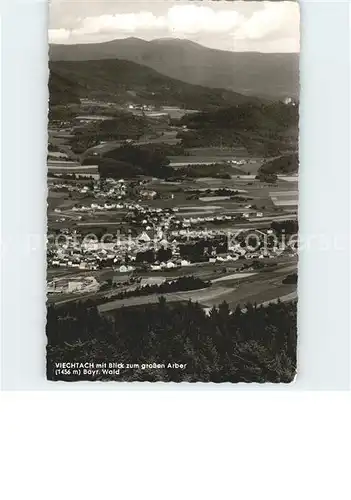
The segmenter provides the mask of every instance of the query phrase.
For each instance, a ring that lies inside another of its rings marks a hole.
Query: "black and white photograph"
[[[255,383],[292,383],[298,375],[297,364],[298,201],[299,77],[300,29],[299,3],[292,1],[128,1],[51,0],[49,7],[49,33],[47,191],[47,287],[46,362],[48,381]]]

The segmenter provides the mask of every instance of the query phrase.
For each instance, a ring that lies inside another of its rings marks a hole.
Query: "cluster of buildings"
[[[130,111],[136,110],[143,111],[151,111],[155,110],[155,106],[151,105],[146,105],[131,103],[130,102],[127,106]]]
[[[82,185],[78,183],[72,184],[74,183],[66,183],[62,181],[56,182],[52,180],[48,180],[48,186],[51,191],[61,191],[74,192],[82,194],[92,194],[92,192],[91,188],[87,185]],[[60,211],[62,210],[57,210]]]
[[[258,212],[253,214],[247,213],[239,213],[232,215],[231,214],[212,216],[207,216],[201,217],[203,216],[185,218],[178,222],[181,223],[183,227],[188,228],[198,224],[209,223],[223,223],[231,221],[235,221],[243,219],[248,219],[252,216],[263,217],[263,212]]]
[[[90,184],[83,184],[79,182],[69,182],[71,183],[51,179],[48,182],[49,189],[53,191],[59,191],[63,190],[69,192],[73,192],[90,196],[97,199],[112,198],[118,200],[120,200],[126,197],[127,189],[127,185],[123,179],[117,180],[109,179],[104,183],[92,181]],[[125,207],[123,204],[105,203],[93,203],[88,205],[77,204],[71,209],[75,211],[88,211],[96,209],[99,210],[106,210]],[[62,210],[57,207],[56,212],[62,212]]]
[[[156,224],[166,229],[173,229],[179,232],[182,230],[206,223],[222,223],[255,217],[261,218],[264,214],[261,212],[257,212],[253,210],[232,214],[194,216],[190,217],[181,216],[179,212],[179,208],[175,207],[172,209],[166,209],[147,207],[142,206],[138,204],[134,204],[134,205],[127,207],[133,211],[132,219],[137,222],[148,230]],[[179,235],[176,231],[174,234]]]
[[[62,239],[58,237],[54,243],[48,243],[47,259],[49,268],[61,267],[66,268],[77,268],[77,270],[96,270],[106,267],[112,267],[119,272],[128,272],[134,269],[133,264],[136,261],[138,253],[142,253],[155,248],[167,247],[168,243],[161,232],[156,233],[152,235],[142,230],[140,235],[133,238],[129,235],[119,235],[114,241],[104,242],[89,238],[83,238],[76,230],[71,233],[66,230]],[[170,246],[172,250],[172,256],[178,257],[177,242],[173,241]]]
[[[254,258],[275,257],[282,253],[281,248],[269,247],[262,245],[271,230],[265,233],[257,230],[253,233],[257,236],[257,248],[242,244],[245,234],[241,234],[241,241],[231,243],[230,235],[225,230],[207,229],[198,231],[185,229],[181,230],[167,230],[160,227],[153,229],[149,229],[143,230],[136,236],[119,234],[107,242],[92,238],[84,238],[76,231],[71,234],[66,232],[64,244],[60,244],[60,238],[48,247],[48,267],[76,268],[80,270],[96,270],[108,267],[112,268],[121,273],[130,272],[143,263],[139,257],[147,252],[152,251],[154,256],[147,260],[147,268],[151,271],[187,266],[190,262],[180,257],[180,249],[183,244],[191,245],[204,240],[210,243],[219,237],[223,239],[227,238],[228,243],[227,250],[218,256],[215,248],[207,255],[210,263],[231,261],[241,258],[250,259]],[[159,249],[168,250],[167,256],[164,262],[157,261]],[[293,254],[292,250],[287,247],[286,251]],[[247,230],[247,235],[254,234]]]
[[[163,248],[172,250],[165,262],[158,262],[155,256],[154,262],[148,262],[148,266],[151,271],[166,268],[189,265],[186,261],[180,259],[179,248],[184,242],[191,244],[201,240],[210,240],[226,234],[226,229],[210,228],[216,225],[246,219],[252,216],[259,218],[263,216],[263,212],[258,212],[249,204],[239,213],[215,214],[206,212],[202,215],[191,215],[184,213],[176,207],[166,208],[147,206],[135,201],[125,201],[131,186],[123,179],[106,179],[87,183],[75,182],[66,183],[54,181],[51,188],[72,190],[96,200],[86,205],[76,203],[72,208],[66,209],[56,208],[54,212],[81,220],[81,213],[94,214],[94,212],[123,211],[124,224],[133,231],[133,235],[118,235],[118,240],[110,242],[82,241],[81,235],[75,230],[68,231],[65,245],[51,245],[48,252],[48,267],[59,267],[76,268],[80,270],[96,270],[106,267],[111,267],[122,273],[130,271],[138,262],[137,255],[150,250]],[[229,247],[226,255],[209,255],[209,262],[221,262],[245,258],[264,258],[262,251],[254,252],[246,249]],[[144,185],[139,183],[137,190],[137,197],[155,197],[156,191],[146,190]],[[78,240],[78,245],[72,242]],[[205,224],[210,226],[204,229]]]

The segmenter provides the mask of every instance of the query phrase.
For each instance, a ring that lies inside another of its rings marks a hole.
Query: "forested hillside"
[[[127,60],[136,63],[147,66],[169,77],[181,80],[188,83],[214,88],[221,88],[248,95],[259,96],[271,99],[282,99],[286,96],[298,98],[299,76],[299,54],[291,53],[236,52],[212,49],[184,39],[160,39],[148,41],[132,37],[101,43],[95,43],[71,45],[50,45],[50,61],[81,61],[115,59]]]
[[[57,76],[61,77],[60,84],[64,81],[73,82],[80,88],[85,89],[81,93],[85,97],[107,98],[112,101],[119,102],[129,101],[159,105],[170,105],[195,109],[209,109],[218,107],[238,104],[246,102],[260,102],[257,98],[242,95],[231,91],[220,89],[213,89],[187,83],[167,77],[146,66],[123,60],[113,59],[114,60],[64,61],[50,62],[50,70]],[[56,85],[49,90],[60,95],[63,86]]]
[[[112,317],[101,316],[93,303],[74,303],[59,307],[49,306],[47,320],[47,371],[49,380],[58,379],[54,372],[54,362],[110,362],[147,364],[154,363],[182,363],[188,366],[183,370],[171,370],[166,368],[160,370],[144,369],[122,370],[119,375],[100,375],[99,380],[197,382],[292,382],[296,372],[296,303],[280,303],[266,307],[258,307],[248,304],[245,313],[238,307],[232,314],[226,303],[212,309],[208,316],[198,303],[169,305],[161,296],[158,305],[116,310]],[[60,375],[59,380],[75,380],[82,377]]]

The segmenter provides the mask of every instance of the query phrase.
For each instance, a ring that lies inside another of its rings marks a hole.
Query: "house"
[[[154,199],[156,197],[157,193],[156,191],[150,190],[143,190],[141,191],[140,192],[140,196],[145,199]]]
[[[166,248],[167,246],[168,248],[169,243],[164,237],[159,243],[159,245]]]
[[[147,231],[145,231],[140,234],[138,238],[137,238],[139,242],[143,242],[147,243],[151,241],[151,240],[150,236],[145,232]]]
[[[132,266],[121,265],[118,270],[121,273],[125,273],[133,271],[135,268]]]
[[[219,257],[221,256],[217,257],[216,261],[219,262],[224,262],[228,260],[226,256],[225,258],[223,257]]]
[[[137,241],[140,242],[148,243],[152,241],[156,241],[159,242],[163,240],[163,231],[159,228],[155,229],[151,226],[147,226],[145,230],[137,237]]]
[[[161,266],[159,265],[151,265],[150,267],[151,271],[157,271],[161,270]]]

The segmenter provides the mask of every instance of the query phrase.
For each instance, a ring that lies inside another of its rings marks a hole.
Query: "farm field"
[[[67,193],[51,191],[49,191],[47,199],[48,207],[48,211],[56,209],[54,208],[62,207],[67,199],[68,198]]]
[[[177,131],[168,131],[165,135],[155,138],[141,138],[133,143],[137,146],[141,146],[149,144],[164,144],[175,145],[180,143],[180,139],[176,139]],[[124,142],[119,140],[117,141],[109,141],[103,144],[98,145],[88,149],[85,151],[84,156],[88,156],[96,154],[100,154],[101,155],[120,147]]]
[[[190,297],[195,300],[195,295],[200,303],[205,306],[220,298],[219,303],[223,301],[236,300],[239,290],[244,293],[244,297],[248,296],[257,290],[262,294],[276,282],[275,290],[279,287],[279,292],[291,292],[286,287],[292,285],[282,285],[282,280],[284,276],[296,270],[297,266],[297,258],[283,255],[274,259],[279,265],[272,265],[272,259],[262,259],[262,263],[272,266],[256,271],[240,270],[244,263],[250,265],[249,261],[241,260],[224,263],[199,263],[171,270],[147,271],[137,270],[127,273],[121,273],[110,268],[95,271],[64,268],[49,269],[47,273],[48,280],[56,278],[73,278],[88,276],[93,276],[101,284],[116,277],[127,282],[131,277],[143,279],[152,278],[167,280],[177,279],[182,276],[191,276],[212,282],[212,286],[203,290],[184,292],[179,292],[175,294],[165,294],[167,300],[172,296],[172,301],[186,300]],[[48,302],[57,304],[98,297],[105,297],[107,302],[109,295],[118,293],[122,288],[108,289],[92,294],[57,294],[48,296]],[[118,307],[123,303],[128,307],[158,300],[159,294],[153,294],[153,296],[131,297],[122,301],[116,300],[104,304],[109,311],[113,303],[113,308]],[[127,290],[132,288],[136,285],[125,285],[123,289]],[[267,301],[275,296],[275,291],[272,296],[266,296]],[[259,282],[260,289],[256,288]],[[139,299],[135,301],[131,299]]]
[[[191,300],[200,302],[209,300],[214,297],[219,298],[227,293],[227,289],[223,287],[218,289],[209,291],[208,289],[195,291],[171,293],[161,295],[169,302],[179,302]],[[145,296],[137,297],[132,297],[128,299],[120,300],[115,300],[99,306],[97,307],[102,314],[122,307],[132,307],[147,304],[157,303],[160,296],[158,293]]]
[[[297,206],[298,204],[298,191],[291,190],[277,191],[276,190],[270,192],[270,196],[272,201],[274,205],[278,207],[289,206]]]
[[[212,280],[212,283],[216,283],[226,281],[230,281],[239,279],[248,278],[256,275],[257,273],[253,272],[255,273],[236,273],[228,275],[223,276]]]
[[[217,306],[225,300],[231,308],[235,308],[238,304],[243,307],[248,302],[260,304],[269,301],[274,300],[292,293],[296,290],[296,285],[284,284],[282,282],[285,274],[288,274],[297,268],[296,260],[293,264],[285,265],[283,264],[274,269],[250,273],[246,272],[240,273],[235,273],[234,276],[222,276],[218,279],[212,279],[212,287],[199,290],[162,294],[168,302],[175,302],[191,300],[199,302],[204,307],[210,307]],[[100,311],[105,313],[123,307],[132,307],[144,304],[156,303],[161,294],[151,294],[146,296],[132,297],[122,300],[114,300],[98,306]],[[191,275],[204,278],[195,272]]]
[[[297,192],[297,181],[293,182],[278,179],[277,184],[271,185],[255,180],[251,175],[248,179],[245,175],[234,175],[229,179],[221,179],[208,177],[204,177],[196,179],[186,179],[180,182],[171,182],[155,180],[151,180],[147,185],[148,188],[157,190],[161,193],[172,192],[176,194],[182,191],[193,189],[199,190],[214,189],[219,189],[224,188],[234,190],[238,190],[240,194],[257,198],[268,198],[278,192],[280,196],[284,193]]]
[[[213,179],[207,181],[202,179],[201,182],[195,182],[191,187],[187,185],[186,189],[219,189],[223,188],[235,190],[239,190],[238,196],[244,199],[231,199],[220,197],[214,197],[209,194],[201,195],[200,199],[192,199],[183,191],[179,191],[172,185],[172,191],[168,191],[168,193],[172,192],[173,197],[167,195],[167,188],[163,193],[164,198],[152,200],[142,201],[139,203],[144,206],[167,208],[179,208],[179,215],[186,216],[191,215],[190,212],[195,210],[200,214],[205,211],[222,211],[223,213],[234,213],[238,212],[245,213],[247,205],[251,205],[260,211],[264,210],[265,215],[283,215],[283,208],[288,205],[279,206],[275,206],[270,195],[273,189],[282,189],[283,185],[275,187],[255,184],[251,186],[241,183],[235,182],[235,180],[228,180],[226,184]],[[154,188],[151,184],[150,189]],[[158,189],[155,185],[154,189]],[[162,194],[162,186],[160,191]]]
[[[282,297],[286,297],[291,294],[291,301],[295,298],[296,285],[281,285],[278,283],[266,282],[268,283],[251,283],[246,286],[239,287],[235,289],[228,288],[223,286],[202,290],[187,292],[180,292],[161,295],[169,302],[186,302],[190,300],[200,303],[203,307],[208,308],[219,305],[225,300],[231,309],[239,305],[244,308],[247,302],[262,304],[266,304]],[[155,303],[159,301],[160,294],[153,294],[148,296],[134,297],[122,300],[114,300],[98,306],[99,312],[106,313],[124,307],[126,308]]]

